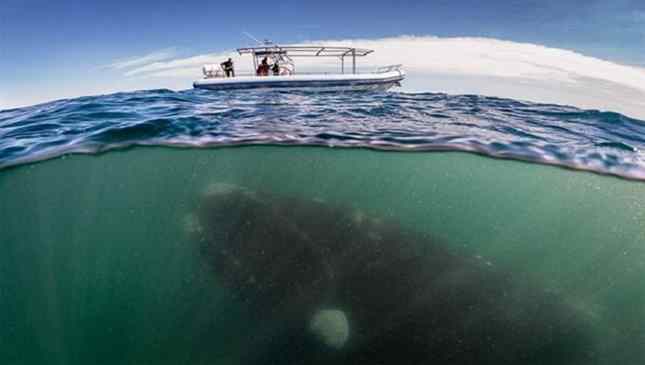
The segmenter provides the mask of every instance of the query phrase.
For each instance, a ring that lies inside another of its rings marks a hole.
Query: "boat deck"
[[[355,74],[308,74],[265,76],[252,76],[248,75],[225,78],[207,78],[195,81],[193,85],[196,88],[215,90],[271,88],[327,88],[360,90],[365,89],[387,89],[398,84],[405,76],[405,72],[398,70],[392,70],[386,72]]]

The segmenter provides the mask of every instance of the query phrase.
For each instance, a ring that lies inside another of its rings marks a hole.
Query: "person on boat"
[[[280,67],[277,61],[272,65],[271,70],[274,76],[278,76],[280,73]]]
[[[269,66],[267,57],[265,57],[262,61],[260,65],[258,66],[257,73],[258,76],[268,76],[270,66],[269,68]]]
[[[228,60],[220,64],[222,67],[226,75],[226,77],[234,77],[235,75],[234,70],[233,63],[231,58],[228,58]]]

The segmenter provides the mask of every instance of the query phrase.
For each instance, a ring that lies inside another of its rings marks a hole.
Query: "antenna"
[[[242,32],[242,34],[254,41],[259,45],[264,46],[275,46],[276,44],[270,40],[269,39],[265,39],[262,41],[259,40],[248,32]]]
[[[252,35],[249,33],[244,31],[242,34],[259,44],[262,45],[264,44]]]

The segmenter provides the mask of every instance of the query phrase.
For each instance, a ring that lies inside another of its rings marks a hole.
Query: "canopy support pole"
[[[356,50],[354,49],[352,49],[352,68],[353,74],[356,74]]]

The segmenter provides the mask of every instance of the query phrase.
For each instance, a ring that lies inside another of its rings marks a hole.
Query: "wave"
[[[215,92],[199,90],[173,91],[161,89],[61,100],[23,108],[0,111],[0,169],[73,153],[96,153],[118,148],[146,145],[200,148],[239,145],[307,145],[405,151],[465,151],[501,158],[515,159],[579,169],[631,179],[645,180],[645,122],[616,113],[580,109],[568,106],[532,103],[515,100],[475,95],[450,95],[438,93],[324,93],[275,91]]]

